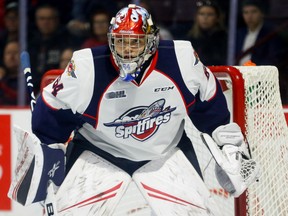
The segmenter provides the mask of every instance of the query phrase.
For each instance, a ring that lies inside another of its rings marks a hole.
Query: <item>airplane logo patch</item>
[[[67,68],[67,72],[68,76],[72,76],[73,78],[77,78],[75,72],[75,64],[73,60],[71,60],[68,65]]]
[[[105,127],[115,127],[115,137],[120,138],[126,139],[130,137],[130,136],[139,141],[144,141],[153,136],[160,126],[161,125],[166,123],[170,121],[171,114],[177,107],[172,108],[168,106],[164,109],[165,99],[160,99],[148,106],[142,106],[133,108],[129,110],[113,121],[114,122],[104,123]]]

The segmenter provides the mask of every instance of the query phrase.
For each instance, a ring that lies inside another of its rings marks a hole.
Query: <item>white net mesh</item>
[[[244,79],[245,99],[245,112],[244,116],[246,133],[245,134],[250,146],[252,157],[261,165],[261,174],[259,182],[252,184],[247,191],[246,206],[240,206],[241,212],[245,212],[246,215],[256,216],[260,215],[271,216],[283,216],[288,214],[288,131],[280,98],[278,79],[278,71],[276,67],[270,66],[242,66],[236,68],[240,70]],[[226,192],[221,188],[216,179],[214,172],[214,161],[210,153],[204,145],[199,137],[199,133],[190,121],[186,120],[186,130],[188,137],[192,139],[200,165],[203,174],[204,180],[218,204],[218,207],[223,210],[223,216],[229,216],[234,215],[235,209],[234,199]],[[228,90],[224,92],[231,112],[233,114],[232,110],[233,106],[243,106],[238,103],[238,98],[232,98],[232,91],[240,91],[231,85],[231,80],[228,72],[223,69],[227,76],[222,75],[218,79],[226,80]]]
[[[278,71],[276,67],[266,66],[260,66],[256,67],[239,67],[245,81],[245,105],[246,113],[245,117],[246,127],[246,136],[249,142],[253,158],[261,164],[261,176],[258,183],[252,185],[248,191],[247,208],[247,215],[275,215],[280,216],[288,215],[288,132],[286,123],[280,98],[278,79]]]

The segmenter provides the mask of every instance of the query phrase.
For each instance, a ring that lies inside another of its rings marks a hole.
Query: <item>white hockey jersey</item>
[[[72,131],[76,129],[91,143],[101,149],[115,156],[135,161],[152,160],[163,156],[178,144],[184,129],[184,118],[188,114],[197,128],[204,132],[211,133],[219,125],[228,123],[230,117],[225,99],[218,83],[213,75],[201,62],[194,51],[189,41],[160,41],[159,48],[145,72],[139,84],[135,81],[129,82],[122,81],[119,77],[118,69],[114,62],[108,46],[104,46],[76,51],[65,71],[51,84],[44,89],[36,104],[32,117],[32,127],[33,131],[43,143],[65,142]]]

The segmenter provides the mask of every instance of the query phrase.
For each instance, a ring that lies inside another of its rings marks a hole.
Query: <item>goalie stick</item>
[[[32,112],[34,109],[34,107],[36,103],[36,101],[34,93],[34,87],[32,81],[31,67],[30,62],[30,57],[28,52],[27,51],[23,51],[20,56],[20,58],[21,68],[25,76],[26,81],[26,85],[29,97],[30,103],[30,107]]]
[[[211,136],[205,133],[201,133],[200,136],[203,142],[206,146],[210,152],[214,159],[216,163],[220,166],[222,166],[225,159],[223,155],[218,153],[219,151],[218,147],[219,148]]]
[[[14,135],[18,143],[18,154],[15,169],[8,193],[8,197],[16,201],[24,206],[37,202],[41,202],[45,200],[48,183],[53,182],[56,186],[54,187],[59,187],[65,176],[65,155],[66,147],[61,143],[56,143],[48,145],[42,143],[34,134],[24,130],[15,125],[13,128]],[[23,51],[20,56],[21,69],[22,69],[26,79],[26,85],[29,95],[31,112],[33,112],[36,102],[32,80],[30,61],[30,57],[28,51]],[[53,154],[53,158],[49,156]]]

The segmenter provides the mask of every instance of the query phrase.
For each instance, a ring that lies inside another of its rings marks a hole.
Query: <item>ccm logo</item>
[[[168,87],[164,87],[154,88],[154,92],[161,92],[166,91],[173,90],[175,86],[172,86]]]

